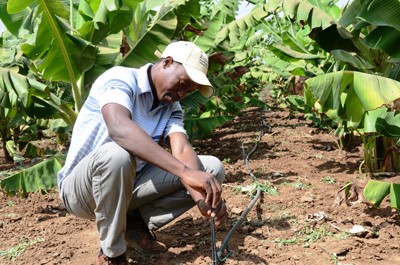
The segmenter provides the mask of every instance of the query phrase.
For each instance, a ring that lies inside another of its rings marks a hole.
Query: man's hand
[[[201,193],[205,199],[205,203],[212,206],[213,208],[217,208],[217,206],[221,199],[222,188],[215,176],[210,173],[199,170],[196,170],[188,168],[186,171],[185,175],[181,177],[181,180],[185,186],[188,186],[197,191]]]
[[[213,217],[214,219],[215,225],[217,228],[225,223],[226,220],[228,216],[227,209],[225,204],[223,200],[220,200],[215,209],[213,211],[211,208],[203,199],[196,201],[198,208],[202,215],[208,218]]]

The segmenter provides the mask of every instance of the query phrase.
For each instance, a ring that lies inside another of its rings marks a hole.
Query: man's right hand
[[[213,208],[217,208],[219,201],[220,203],[221,197],[222,189],[220,184],[214,175],[210,173],[199,170],[196,170],[188,168],[185,173],[181,178],[181,180],[185,186],[188,185],[193,189],[199,192],[203,195],[205,199],[205,203],[212,206]]]

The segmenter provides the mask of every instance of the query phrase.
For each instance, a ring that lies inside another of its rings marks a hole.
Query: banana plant
[[[332,17],[307,1],[297,0],[283,2],[285,14],[302,23],[307,23],[311,27],[313,37],[319,45],[334,56],[335,62],[330,66],[329,72],[346,69],[351,70],[355,73],[361,71],[369,74],[365,80],[361,80],[356,76],[363,76],[359,74],[350,75],[346,74],[342,76],[354,76],[354,86],[363,86],[370,95],[376,95],[393,87],[391,78],[398,75],[391,70],[398,69],[397,48],[388,53],[389,40],[396,42],[396,33],[400,27],[398,20],[391,21],[391,16],[384,15],[390,10],[390,14],[400,15],[400,1],[396,0],[392,1],[372,0],[368,1],[354,0],[347,8],[339,19]],[[335,101],[336,106],[330,105],[331,101],[318,102],[317,108],[337,122],[339,128],[337,131],[339,135],[350,133],[359,126],[361,119],[370,108],[365,109],[360,103],[362,99],[360,94],[355,94],[357,100],[352,107],[353,111],[344,118],[340,115],[338,107],[341,101]],[[344,88],[349,84],[346,78],[337,78],[337,76],[327,74],[319,76],[317,82],[308,81],[308,87],[320,86],[322,82],[324,86],[309,90],[314,92],[313,97],[320,99],[323,94],[329,94],[336,81]],[[390,96],[390,101],[380,102],[374,105],[375,108],[390,104],[397,98]],[[338,96],[355,96],[352,94],[342,94],[343,90],[336,90]],[[397,89],[393,89],[393,95],[398,95]],[[384,42],[377,40],[387,38]],[[373,13],[370,6],[374,6]],[[388,38],[390,31],[392,38]],[[368,103],[375,102],[371,99]],[[372,83],[363,82],[367,80]],[[371,167],[366,167],[371,171]],[[367,147],[366,152],[369,152]]]
[[[0,128],[0,135],[4,150],[9,150],[9,153],[17,153],[10,147],[19,145],[21,151],[27,144],[32,147],[29,143],[29,139],[22,140],[19,136],[23,134],[22,127],[28,124],[28,119],[49,119],[64,115],[66,113],[70,114],[64,116],[64,120],[68,122],[69,126],[73,126],[73,120],[70,120],[70,117],[74,117],[75,112],[72,111],[67,103],[62,101],[54,94],[53,94],[48,86],[36,80],[14,72],[10,70],[0,68],[0,119],[1,123]],[[13,137],[14,144],[12,145],[6,143]],[[29,126],[31,130],[36,126]]]
[[[354,0],[347,6],[339,19],[331,17],[309,2],[299,0],[287,1],[283,3],[286,7],[285,13],[300,23],[307,23],[313,29],[312,36],[323,49],[331,53],[335,59],[329,70],[334,73],[324,74],[305,81],[307,88],[305,95],[309,103],[316,111],[329,117],[338,124],[337,134],[341,135],[355,131],[359,132],[364,142],[364,169],[373,176],[377,172],[398,172],[400,168],[399,149],[400,130],[397,106],[400,95],[399,74],[400,65],[399,60],[400,54],[398,44],[400,33],[400,23],[397,19],[400,15],[400,0]],[[390,194],[393,207],[398,208],[399,189],[397,184],[372,180],[369,180],[364,190],[364,196],[378,207],[385,196]]]

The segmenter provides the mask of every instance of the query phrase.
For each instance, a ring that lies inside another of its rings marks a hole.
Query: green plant
[[[364,198],[372,203],[375,207],[379,207],[384,199],[389,195],[390,197],[391,207],[392,207],[398,210],[400,209],[400,184],[381,181],[373,180],[369,180],[363,191]]]
[[[342,232],[338,234],[335,234],[334,237],[339,240],[344,240],[350,237],[351,235],[351,233],[346,232]]]
[[[223,161],[225,163],[230,163],[231,161],[231,159],[229,158],[224,158]]]
[[[391,172],[397,173],[400,169],[399,149],[400,129],[398,121],[400,117],[397,110],[398,100],[400,96],[400,65],[399,61],[400,51],[397,44],[400,39],[400,24],[398,19],[392,19],[400,15],[400,2],[396,0],[391,1],[381,0],[352,0],[340,17],[334,17],[318,7],[300,0],[290,1],[284,0],[285,14],[302,23],[306,22],[313,31],[313,39],[326,51],[330,53],[334,59],[330,65],[328,73],[311,78],[306,81],[304,94],[308,105],[313,107],[314,112],[325,115],[337,124],[336,134],[341,138],[348,134],[359,133],[364,143],[364,160],[360,167],[365,172],[373,174]],[[387,196],[388,186],[373,182],[368,187],[366,195],[372,197],[374,203],[378,204],[382,197]],[[399,191],[395,188],[389,193],[397,199]],[[397,204],[396,199],[391,202]]]
[[[325,182],[329,184],[334,184],[336,181],[333,177],[329,176],[325,176],[321,178],[321,181]]]
[[[22,239],[21,237],[19,244],[13,247],[3,251],[0,251],[0,257],[4,257],[10,260],[12,260],[16,258],[17,257],[29,247],[37,243],[43,242],[45,240],[42,238],[36,238],[31,240],[31,239],[24,237]]]
[[[398,73],[400,53],[398,48],[390,48],[398,41],[399,24],[397,20],[391,21],[391,16],[400,14],[400,1],[370,0],[365,1],[359,0],[352,1],[341,16],[333,15],[319,6],[299,0],[294,1],[284,1],[285,14],[293,18],[300,23],[306,22],[313,31],[313,38],[325,51],[330,52],[334,60],[327,74],[318,75],[305,81],[305,89],[304,93],[308,105],[314,108],[317,113],[324,114],[337,124],[336,134],[341,138],[354,131],[367,135],[399,138],[395,135],[389,136],[382,133],[389,129],[398,131],[398,127],[382,126],[379,120],[388,120],[388,114],[373,110],[383,106],[392,111],[391,105],[399,96],[399,77]],[[365,169],[370,172],[380,172],[382,159],[379,155],[385,153],[388,148],[393,148],[393,145],[381,145],[377,142],[373,142],[378,145],[371,144],[365,145],[366,154]],[[385,15],[389,9],[390,15]],[[372,7],[376,9],[371,13]],[[378,150],[376,153],[371,150]]]
[[[260,189],[261,192],[271,195],[275,195],[279,194],[277,188],[267,181],[262,182],[264,183],[257,181],[255,181],[253,182],[247,186],[239,186],[235,187],[235,191],[238,192],[248,193],[251,197],[255,196],[257,189]]]
[[[290,183],[289,185],[293,187],[301,190],[305,190],[307,187],[308,186],[299,180],[298,181],[294,183]]]
[[[323,226],[315,228],[311,228],[308,226],[307,226],[299,232],[299,236],[300,234],[302,236],[301,241],[304,242],[303,247],[308,247],[314,242],[325,236],[333,236],[333,233],[328,230],[326,226]]]
[[[9,193],[17,193],[24,194],[30,192],[50,190],[52,187],[56,186],[57,176],[56,178],[57,173],[61,168],[66,155],[59,155],[47,159],[29,168],[20,171],[4,178],[0,180],[0,187]]]
[[[293,238],[286,239],[278,238],[273,240],[274,243],[276,243],[278,247],[283,247],[283,246],[296,244],[298,239],[297,237],[293,237]]]

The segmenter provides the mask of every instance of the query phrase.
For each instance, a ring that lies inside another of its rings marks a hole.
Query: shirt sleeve
[[[133,114],[132,105],[132,100],[134,96],[135,91],[130,88],[130,86],[121,80],[108,80],[104,85],[104,89],[99,96],[99,105],[101,110],[106,104],[111,103],[116,103],[121,105],[127,109]]]
[[[184,127],[183,118],[183,114],[182,109],[180,104],[176,102],[177,103],[174,103],[173,109],[169,120],[165,128],[164,135],[166,137],[170,134],[176,132],[181,132],[185,134],[187,134],[185,129]]]

